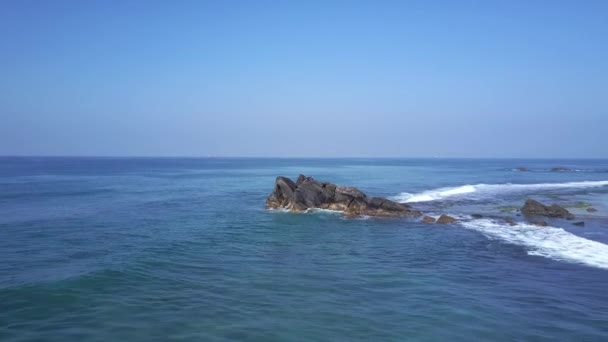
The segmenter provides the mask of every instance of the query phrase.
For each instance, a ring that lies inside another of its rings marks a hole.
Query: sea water
[[[4,158],[0,158],[0,341],[231,341],[368,341],[575,340],[608,340],[608,160],[364,159],[146,158]],[[461,219],[453,225],[428,225],[416,219],[346,218],[337,212],[314,210],[301,214],[264,210],[264,202],[278,175],[296,178],[300,173],[337,184],[356,186],[370,195],[390,197],[434,216],[449,214]],[[578,227],[566,220],[548,220],[549,227],[533,226],[516,212],[528,197],[568,207],[586,226]],[[504,223],[502,216],[516,219],[515,227]],[[565,167],[571,171],[553,172],[552,167]],[[516,167],[527,167],[530,172],[518,172]],[[589,204],[599,211],[587,213]]]

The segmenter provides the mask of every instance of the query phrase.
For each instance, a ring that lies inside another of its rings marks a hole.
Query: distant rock
[[[585,222],[584,221],[580,221],[578,222],[574,222],[573,225],[581,227],[585,226]]]
[[[456,219],[450,216],[444,214],[439,217],[436,222],[440,224],[449,224],[453,223],[457,221]]]
[[[526,216],[542,216],[556,218],[574,219],[574,215],[569,212],[569,211],[558,205],[554,204],[550,206],[547,206],[537,201],[532,199],[528,199],[525,203],[525,205],[521,208],[521,212]]]
[[[303,212],[309,209],[327,209],[340,211],[349,216],[358,216],[362,215],[373,216],[405,216],[416,217],[421,215],[420,211],[412,210],[408,205],[395,202],[384,198],[374,197],[369,197],[355,187],[345,187],[326,182],[320,182],[311,177],[300,175],[295,183],[287,177],[277,177],[273,191],[266,200],[266,208],[273,209],[286,209],[293,212]]]
[[[547,222],[543,221],[532,221],[531,223],[537,226],[544,226],[542,227],[548,226]]]
[[[524,167],[519,167],[515,168],[516,171],[523,172],[528,172],[529,170],[528,168]]]
[[[572,171],[571,169],[562,167],[554,167],[553,169],[552,167],[550,171],[555,172],[563,172]]]
[[[435,223],[436,221],[436,219],[432,217],[428,216],[424,216],[422,219],[422,222],[427,223]]]
[[[589,207],[585,210],[590,213],[596,212],[598,211],[597,209],[592,207]]]
[[[479,219],[483,218],[483,215],[479,214],[473,214],[470,216],[474,219]]]

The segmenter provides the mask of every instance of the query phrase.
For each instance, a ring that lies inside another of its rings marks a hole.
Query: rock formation
[[[528,199],[525,203],[525,205],[521,208],[521,212],[526,216],[542,216],[556,218],[560,218],[573,219],[574,215],[567,210],[563,208],[558,205],[554,204],[550,206],[545,205],[537,201],[532,199]]]
[[[456,222],[456,219],[450,216],[444,214],[439,217],[436,222],[440,224],[450,224]]]
[[[374,197],[369,197],[355,187],[345,187],[326,182],[320,182],[310,177],[300,175],[295,183],[287,177],[277,177],[274,189],[266,201],[266,208],[277,209],[282,208],[294,212],[303,212],[309,209],[325,209],[342,211],[349,216],[358,216],[362,215],[375,216],[405,216],[416,217],[421,215],[420,211],[412,210],[408,205],[398,203],[384,198]]]
[[[427,223],[435,223],[436,221],[436,219],[430,216],[425,216],[422,218],[422,222]]]

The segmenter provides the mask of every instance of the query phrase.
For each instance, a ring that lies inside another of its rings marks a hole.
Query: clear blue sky
[[[608,1],[142,1],[58,1],[8,0],[0,1],[0,155],[270,156],[481,157],[608,157]]]

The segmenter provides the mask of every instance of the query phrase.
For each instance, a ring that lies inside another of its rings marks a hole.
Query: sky
[[[123,156],[368,157],[437,157],[608,158],[608,1],[330,1],[143,1],[68,1],[0,0],[0,155]]]

